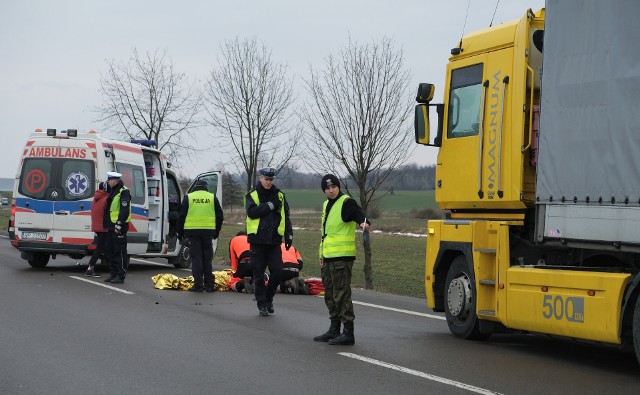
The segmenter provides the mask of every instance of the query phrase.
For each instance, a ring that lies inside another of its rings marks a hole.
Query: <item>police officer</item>
[[[320,249],[319,250],[322,282],[325,290],[325,303],[328,307],[331,324],[328,331],[321,335],[314,337],[314,341],[327,342],[331,345],[355,345],[354,330],[354,322],[355,318],[351,296],[351,285],[352,269],[356,254],[355,234],[356,224],[364,231],[368,231],[369,225],[361,209],[353,198],[340,192],[340,182],[334,174],[326,174],[321,181],[321,186],[327,198],[323,205]],[[343,333],[339,332],[343,323]]]
[[[254,271],[253,276],[255,297],[260,316],[265,316],[274,313],[273,298],[281,281],[283,264],[280,246],[283,240],[287,249],[291,247],[293,239],[293,232],[289,214],[289,207],[284,194],[273,183],[276,173],[275,168],[264,168],[259,170],[259,181],[255,189],[245,195],[246,221],[246,228],[251,250],[251,260]],[[265,283],[265,269],[269,267],[269,276],[268,287]]]
[[[224,219],[222,210],[219,201],[216,196],[207,190],[208,184],[205,180],[196,180],[193,191],[185,196],[182,202],[178,218],[177,230],[179,240],[188,239],[189,251],[194,282],[193,287],[188,290],[192,292],[215,292],[215,278],[212,272],[212,262],[213,254],[212,239],[217,239]]]
[[[115,172],[107,172],[107,181],[110,192],[106,202],[104,220],[104,227],[107,231],[106,250],[106,254],[108,258],[110,270],[110,276],[103,281],[115,284],[124,283],[129,263],[129,257],[127,251],[127,234],[131,217],[131,195],[129,189],[122,183],[122,174]]]

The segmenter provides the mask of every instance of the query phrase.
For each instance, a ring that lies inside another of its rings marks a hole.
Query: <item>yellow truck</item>
[[[635,352],[640,362],[640,110],[640,53],[637,49],[640,33],[636,20],[640,12],[640,2],[601,2],[570,0],[548,0],[545,8],[535,12],[528,10],[522,18],[466,35],[452,51],[446,70],[443,103],[432,103],[435,87],[427,83],[419,84],[415,114],[416,143],[439,147],[436,166],[435,199],[445,214],[442,219],[427,222],[425,286],[428,307],[445,313],[450,331],[457,337],[476,340],[506,330],[543,334],[610,345]]]

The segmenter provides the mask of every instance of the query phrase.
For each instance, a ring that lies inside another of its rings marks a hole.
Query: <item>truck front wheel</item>
[[[482,339],[489,336],[480,332],[479,327],[479,320],[476,314],[476,300],[477,296],[474,278],[472,268],[464,256],[460,255],[455,258],[452,263],[447,274],[445,284],[445,294],[446,298],[445,309],[447,323],[451,333],[457,337],[468,339]]]
[[[639,363],[640,363],[640,297],[638,297],[635,305],[633,319],[633,326],[632,330],[633,334],[633,340],[635,353]]]

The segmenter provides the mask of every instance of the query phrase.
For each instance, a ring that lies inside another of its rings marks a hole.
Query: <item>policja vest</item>
[[[187,214],[184,225],[184,230],[197,229],[216,229],[216,216],[214,202],[214,194],[204,190],[198,190],[188,194],[189,205]]]
[[[121,194],[123,190],[127,190],[126,186],[123,185],[116,195],[114,197],[111,203],[110,208],[110,218],[111,222],[115,224],[117,222],[120,210]],[[129,206],[128,208],[129,214],[125,222],[129,223],[131,220],[131,206],[129,201]]]
[[[281,219],[277,231],[280,236],[284,236],[285,228],[285,218],[284,199],[284,195],[280,190],[278,193],[278,198],[280,202],[280,211]],[[253,219],[247,216],[246,219],[246,228],[247,234],[257,234],[261,218]],[[256,204],[260,203],[258,195],[258,192],[255,190],[250,193],[250,196]],[[246,208],[246,201],[245,206]]]
[[[327,217],[326,211],[328,200],[324,202],[323,207],[322,219],[323,227],[321,227],[322,239],[320,246],[320,258],[355,257],[356,253],[355,234],[356,224],[354,221],[344,222],[341,215],[344,202],[351,197],[347,195],[342,195],[333,205]]]

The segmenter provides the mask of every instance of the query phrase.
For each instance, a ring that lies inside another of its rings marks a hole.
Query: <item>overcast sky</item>
[[[436,100],[441,102],[445,67],[450,49],[456,45],[463,31],[466,11],[469,6],[465,32],[488,27],[495,10],[494,25],[520,18],[528,8],[536,10],[544,6],[544,0],[501,0],[496,11],[496,0],[455,0],[439,1],[417,0],[330,0],[316,1],[294,0],[195,1],[141,0],[0,0],[0,15],[0,177],[15,177],[24,142],[35,128],[76,128],[80,131],[101,130],[96,114],[89,111],[103,100],[98,91],[100,74],[106,71],[107,60],[127,61],[135,46],[141,54],[147,51],[166,50],[177,70],[185,72],[191,79],[204,82],[216,60],[221,41],[237,37],[256,37],[271,49],[275,61],[286,63],[294,75],[299,99],[303,99],[302,79],[307,77],[309,65],[321,67],[326,56],[337,52],[347,44],[348,35],[362,44],[388,36],[405,51],[405,65],[412,73],[409,95],[414,97],[418,82],[436,82]],[[183,171],[191,176],[216,167],[213,153],[182,164]],[[436,149],[420,146],[409,162],[421,164],[435,163]],[[205,130],[197,132],[207,145],[212,141]]]

